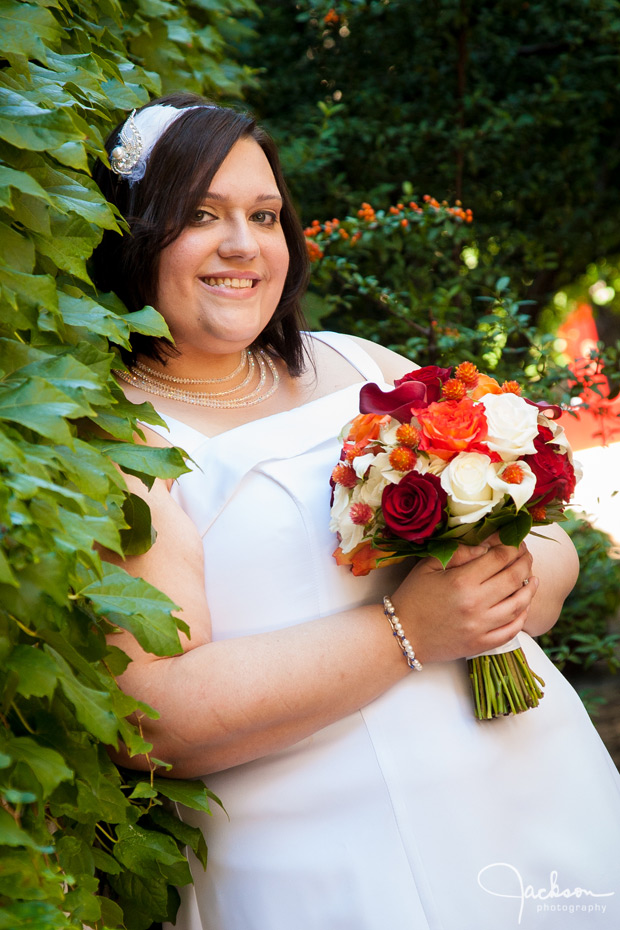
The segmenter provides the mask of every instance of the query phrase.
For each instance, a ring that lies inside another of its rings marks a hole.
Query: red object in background
[[[558,337],[567,342],[563,353],[575,360],[569,366],[579,381],[585,384],[580,396],[590,405],[589,409],[573,414],[566,412],[561,421],[573,450],[585,449],[620,441],[620,397],[610,401],[606,399],[609,392],[609,385],[606,377],[597,368],[597,363],[589,360],[589,352],[597,347],[598,334],[591,307],[589,303],[581,303],[567,318],[558,330]],[[592,388],[595,384],[602,393]]]

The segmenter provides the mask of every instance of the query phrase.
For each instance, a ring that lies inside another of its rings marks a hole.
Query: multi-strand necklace
[[[157,371],[138,361],[126,371],[122,370],[114,370],[115,374],[122,380],[149,393],[186,403],[214,408],[233,408],[251,406],[261,402],[273,395],[279,385],[279,374],[271,357],[261,348],[255,349],[251,348],[241,352],[240,362],[233,372],[223,378],[207,379],[180,378]],[[220,392],[193,391],[174,385],[220,384],[231,380],[242,371],[247,364],[247,371],[243,381],[234,387]],[[239,396],[230,396],[244,390],[252,381],[258,366],[259,379],[255,388]],[[271,376],[271,383],[267,385],[268,372]]]

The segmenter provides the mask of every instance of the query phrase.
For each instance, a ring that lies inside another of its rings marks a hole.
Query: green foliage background
[[[520,296],[544,302],[553,291],[583,273],[592,261],[620,254],[620,231],[615,208],[620,195],[620,99],[617,92],[620,63],[620,11],[616,0],[496,0],[300,0],[296,3],[263,0],[251,62],[263,72],[249,100],[282,143],[286,171],[306,222],[348,215],[365,199],[378,210],[403,199],[402,182],[410,182],[417,197],[427,194],[452,202],[458,198],[474,212],[482,262],[490,260],[499,274],[510,276]]]
[[[377,225],[366,223],[354,260],[343,237],[321,230],[324,257],[315,265],[309,310],[315,321],[380,339],[422,359],[473,357],[486,366],[537,378],[540,390],[570,390],[549,362],[548,343],[532,328],[523,296],[540,297],[600,256],[620,249],[619,228],[607,204],[617,195],[619,16],[613,0],[477,4],[456,0],[343,0],[326,23],[331,3],[282,3],[247,0],[0,0],[0,722],[0,930],[143,929],[173,916],[179,899],[175,887],[191,880],[182,848],[188,843],[204,863],[207,849],[200,833],[177,820],[172,801],[205,811],[214,800],[201,783],[166,780],[157,759],[146,776],[116,769],[104,748],[124,740],[132,754],[149,750],[132,720],[155,712],[122,693],[114,683],[127,658],[104,638],[115,627],[130,629],[148,651],[167,656],[180,647],[173,606],[159,591],[98,559],[95,543],[125,554],[144,551],[153,539],[148,510],[125,489],[123,470],[150,483],[155,475],[174,478],[187,468],[178,450],[147,449],[132,444],[136,421],[159,422],[152,408],[128,405],[110,373],[131,333],[166,334],[165,323],[151,307],[130,315],[114,297],[98,294],[89,279],[87,259],[105,231],[121,224],[89,176],[93,159],[103,155],[103,139],[122,113],[169,89],[195,90],[226,101],[249,97],[283,144],[285,164],[304,218],[340,216],[351,234],[363,225],[355,213],[362,198],[377,207]],[[426,192],[473,207],[476,221],[466,228],[443,210],[405,228],[386,206]],[[487,299],[484,317],[477,313],[477,296]],[[476,253],[475,270],[463,259]]]
[[[177,820],[171,801],[208,811],[210,798],[202,783],[170,781],[158,776],[156,759],[147,775],[119,771],[110,761],[105,747],[124,741],[132,754],[150,749],[127,716],[155,713],[119,691],[114,679],[128,661],[119,648],[106,646],[105,633],[116,627],[131,629],[145,648],[161,656],[179,651],[179,639],[170,601],[154,588],[99,560],[94,543],[119,553],[142,552],[152,542],[148,508],[127,492],[120,468],[151,484],[154,475],[175,477],[187,469],[179,451],[148,449],[132,444],[137,415],[145,423],[159,421],[151,407],[131,408],[110,376],[119,347],[128,347],[129,333],[166,334],[165,323],[151,307],[129,316],[118,301],[94,292],[86,264],[104,229],[119,229],[119,220],[90,177],[89,164],[103,153],[103,140],[120,114],[168,88],[184,88],[232,98],[253,78],[248,68],[236,63],[231,44],[248,34],[240,18],[254,9],[252,0],[197,0],[188,4],[161,0],[0,0],[1,71],[0,76],[0,857],[0,929],[126,928],[137,930],[174,915],[178,899],[175,886],[191,880],[182,849],[187,842],[205,863],[207,851],[201,834]]]

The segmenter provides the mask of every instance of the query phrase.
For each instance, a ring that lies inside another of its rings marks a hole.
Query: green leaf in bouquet
[[[527,511],[521,510],[514,518],[501,527],[499,531],[500,540],[504,545],[513,546],[517,548],[529,533],[532,526],[532,519],[530,515]]]
[[[443,567],[446,568],[457,549],[459,544],[457,539],[438,538],[438,539],[431,539],[428,543],[427,547],[428,555],[434,557],[439,560]]]

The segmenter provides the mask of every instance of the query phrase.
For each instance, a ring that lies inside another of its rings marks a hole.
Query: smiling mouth
[[[206,277],[201,279],[207,284],[213,287],[230,287],[242,289],[252,288],[258,281],[251,279],[234,278],[224,277]]]

